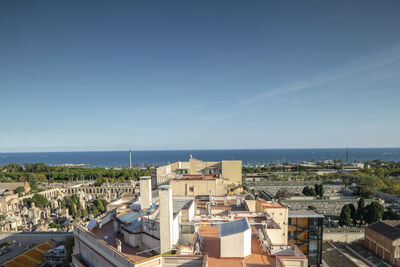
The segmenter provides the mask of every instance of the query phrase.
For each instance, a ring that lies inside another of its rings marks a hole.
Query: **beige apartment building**
[[[155,187],[159,185],[167,183],[172,180],[182,178],[183,175],[211,175],[222,180],[225,184],[230,185],[242,185],[242,160],[227,160],[208,162],[196,159],[190,157],[189,161],[185,162],[180,161],[172,163],[158,167],[153,175],[153,186]]]
[[[213,176],[184,176],[179,179],[174,179],[169,182],[172,187],[175,196],[193,196],[191,197],[202,195],[222,196],[227,194],[227,185],[220,179]]]

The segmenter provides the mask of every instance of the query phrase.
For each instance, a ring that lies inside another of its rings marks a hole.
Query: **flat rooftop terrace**
[[[251,250],[252,254],[244,258],[220,258],[220,248],[219,227],[204,224],[199,227],[199,234],[203,236],[203,241],[202,245],[201,250],[204,254],[208,254],[208,262],[209,266],[236,267],[240,267],[245,266],[249,267],[262,266],[276,266],[275,257],[269,255],[264,251],[259,243],[258,238],[258,234],[256,228],[252,226],[251,229],[252,229]]]
[[[90,231],[97,239],[103,241],[117,251],[117,239],[121,240],[121,252],[127,257],[131,260],[135,262],[143,260],[153,256],[155,256],[150,253],[146,252],[140,252],[138,247],[132,247],[124,243],[122,234],[115,234],[113,227],[113,222],[111,221],[103,225],[101,229],[97,228],[97,227]]]

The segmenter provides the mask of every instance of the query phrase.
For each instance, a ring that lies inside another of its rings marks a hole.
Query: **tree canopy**
[[[342,208],[339,219],[339,225],[342,226],[346,226],[350,224],[351,222],[351,211],[349,205],[344,205]]]
[[[367,205],[365,209],[366,210],[365,215],[365,221],[369,224],[373,223],[382,219],[384,211],[384,210],[383,206],[379,203],[375,201],[374,201]]]

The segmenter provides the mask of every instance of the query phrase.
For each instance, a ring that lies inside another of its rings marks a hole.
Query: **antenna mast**
[[[132,152],[130,148],[129,155],[129,169],[132,169]]]

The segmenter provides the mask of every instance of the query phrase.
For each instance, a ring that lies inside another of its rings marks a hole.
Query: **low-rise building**
[[[2,264],[2,266],[8,267],[21,266],[28,267],[32,267],[41,266],[42,263],[44,263],[44,256],[46,252],[54,248],[57,244],[50,240],[46,241],[19,255],[18,255],[13,258]]]
[[[372,252],[380,257],[394,266],[400,266],[400,220],[395,221],[379,221],[371,224],[366,227],[365,232],[365,238],[362,245]]]

